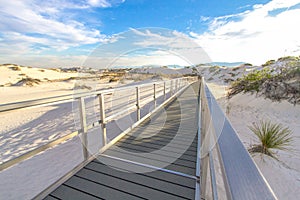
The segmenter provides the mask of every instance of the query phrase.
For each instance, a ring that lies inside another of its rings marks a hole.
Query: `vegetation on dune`
[[[275,64],[275,60],[270,60],[268,61],[264,64],[261,66],[268,66],[274,64]]]
[[[212,73],[218,71],[220,68],[220,66],[212,66],[209,68],[209,72]]]
[[[243,77],[238,79],[232,83],[231,88],[231,90],[229,96],[232,96],[241,92],[254,92],[254,91],[258,92],[261,84],[268,79],[270,79],[272,76],[270,69],[266,68],[262,69],[264,70],[256,70],[248,74],[243,76]]]
[[[255,70],[244,76],[232,82],[230,87],[230,91],[228,94],[229,98],[239,93],[255,93],[261,95],[274,101],[279,101],[284,99],[295,105],[296,104],[300,104],[300,61],[296,59],[290,60],[293,59],[289,57],[281,60],[285,60],[289,59],[288,62],[284,63],[283,66],[271,69],[269,66],[265,67],[260,70]],[[271,63],[274,61],[269,61],[266,63]]]
[[[292,56],[285,56],[287,57],[282,57],[277,60],[279,61],[299,61],[300,59],[300,57]]]
[[[288,127],[284,127],[280,124],[272,123],[269,121],[265,121],[263,120],[258,123],[253,123],[249,128],[257,137],[259,141],[259,144],[252,145],[249,149],[248,149],[250,153],[261,153],[269,156],[273,158],[277,159],[274,151],[272,150],[288,150],[291,145],[292,139],[292,132]]]
[[[88,86],[84,84],[75,83],[74,88],[72,89],[77,90],[85,89],[92,90],[92,87],[90,86]]]
[[[24,77],[26,78],[22,78],[21,80],[11,86],[32,86],[40,84],[41,80],[28,77]]]

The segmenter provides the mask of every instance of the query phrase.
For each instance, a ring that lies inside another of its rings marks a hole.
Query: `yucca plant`
[[[259,140],[260,144],[256,144],[250,147],[249,152],[252,153],[262,153],[274,158],[276,158],[275,153],[271,150],[273,149],[284,150],[289,150],[289,146],[291,145],[292,139],[292,132],[288,127],[284,127],[280,124],[274,123],[267,121],[263,120],[258,123],[253,123],[252,126],[249,126],[249,129],[256,135]]]

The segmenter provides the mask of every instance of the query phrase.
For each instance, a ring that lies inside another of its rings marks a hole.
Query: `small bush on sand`
[[[72,89],[77,90],[86,89],[90,90],[93,88],[84,84],[81,84],[75,83],[74,88]]]
[[[257,137],[259,141],[259,144],[252,145],[249,149],[250,154],[251,153],[261,153],[277,159],[273,150],[273,149],[282,150],[289,150],[289,146],[291,145],[292,137],[292,132],[288,127],[284,127],[280,124],[273,123],[269,121],[265,121],[263,120],[258,123],[253,123],[249,128]]]
[[[210,67],[209,68],[209,72],[211,73],[215,72],[221,68],[218,66],[212,66]]]
[[[274,64],[275,64],[275,60],[270,60],[268,61],[264,64],[261,66],[268,66]]]
[[[11,67],[8,68],[14,71],[21,71],[21,67],[17,66],[13,66]]]
[[[21,80],[14,84],[12,85],[15,86],[32,86],[40,84],[41,80],[28,77],[24,78],[21,79]]]

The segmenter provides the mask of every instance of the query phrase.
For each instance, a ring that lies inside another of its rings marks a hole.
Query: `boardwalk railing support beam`
[[[136,87],[136,100],[137,114],[137,121],[141,120],[140,119],[140,100],[139,87]]]
[[[164,100],[166,100],[166,82],[164,82],[163,89]]]
[[[171,80],[170,85],[170,94],[172,97],[173,93],[173,80]]]
[[[104,147],[107,143],[106,128],[105,112],[104,100],[104,96],[101,92],[98,96],[99,96],[99,100],[100,112],[101,121],[102,135],[102,144]]]
[[[154,104],[154,108],[156,108],[156,85],[154,82],[153,87],[153,92]]]
[[[81,133],[81,141],[83,149],[83,154],[84,160],[87,160],[89,156],[87,148],[88,144],[87,137],[87,128],[86,113],[85,106],[84,97],[80,97],[79,100],[79,109],[80,115]]]

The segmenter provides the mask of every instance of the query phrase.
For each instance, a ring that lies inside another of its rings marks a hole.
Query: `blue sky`
[[[287,55],[300,55],[299,27],[297,27],[300,22],[300,0],[201,0],[82,0],[78,1],[66,0],[50,0],[46,1],[32,0],[16,0],[12,1],[0,0],[0,63],[13,63],[43,67],[92,65],[106,67],[103,63],[115,61],[116,65],[133,66],[149,64],[189,64],[181,59],[192,59],[192,64],[209,60],[216,62],[233,62],[242,61],[257,64],[261,64],[268,60]],[[183,51],[187,43],[195,49],[195,43],[206,53],[203,61],[192,58],[187,54],[195,54],[200,52]],[[93,52],[103,52],[97,55],[97,61],[87,63]],[[180,51],[177,42],[175,47],[171,41],[181,41]],[[153,40],[159,40],[154,45]],[[131,52],[124,55],[124,51]]]

